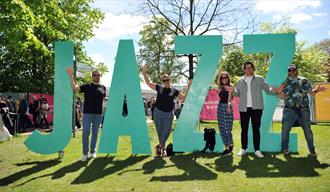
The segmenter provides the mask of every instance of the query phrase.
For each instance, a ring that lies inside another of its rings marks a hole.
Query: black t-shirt
[[[83,92],[85,97],[83,111],[83,113],[98,114],[102,114],[102,111],[103,99],[106,95],[106,87],[103,85],[97,85],[93,83],[89,83],[91,84],[85,84],[80,86],[80,92]]]
[[[176,98],[179,94],[179,92],[177,89],[173,88],[166,88],[162,86],[158,85],[156,85],[157,97],[155,105],[158,109],[165,112],[169,112],[173,110],[174,108],[175,103],[174,102],[175,96]]]
[[[227,103],[228,101],[228,91],[222,90],[219,92],[220,102],[221,103]]]

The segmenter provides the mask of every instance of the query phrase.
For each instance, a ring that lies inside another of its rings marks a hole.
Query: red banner
[[[220,99],[218,95],[218,90],[213,89],[209,90],[209,91],[204,103],[202,110],[200,114],[200,120],[217,120],[217,110]],[[232,102],[233,109],[234,115],[234,120],[239,120],[239,110],[238,112],[239,98],[237,97],[233,97]]]

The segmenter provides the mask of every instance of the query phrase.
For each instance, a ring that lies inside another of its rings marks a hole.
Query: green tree
[[[326,64],[329,58],[329,56],[326,51],[323,50],[315,46],[307,46],[305,42],[299,42],[298,44],[297,42],[296,52],[293,59],[293,63],[297,65],[299,72],[298,76],[302,76],[305,77],[310,80],[312,84],[316,82],[324,82],[328,79],[327,78]]]
[[[330,39],[325,39],[319,42],[314,45],[315,47],[324,51],[328,54],[328,58],[325,64],[325,67],[327,75],[327,81],[330,82]]]
[[[86,63],[90,65],[94,65],[92,61],[83,50],[84,48],[82,42],[87,40],[93,36],[93,27],[97,24],[101,22],[104,16],[99,10],[90,6],[91,0],[42,0],[38,1],[32,0],[3,0],[0,5],[0,80],[0,91],[35,92],[52,93],[53,89],[54,67],[54,45],[55,41],[70,40],[74,42],[76,55],[80,62]]]
[[[242,47],[239,45],[229,45],[231,46],[226,46],[224,49],[224,56],[221,60],[214,82],[216,84],[218,84],[219,76],[222,71],[226,71],[230,73],[231,75],[231,81],[234,83],[242,76],[244,75],[244,72],[242,68],[243,63],[247,61],[250,61],[255,64],[256,70],[256,74],[260,75],[264,77],[265,77],[268,69],[269,63],[269,54],[263,54],[259,53],[255,54],[244,54],[243,51]]]
[[[247,1],[223,0],[206,0],[202,1],[190,0],[147,0],[141,9],[144,14],[151,14],[153,19],[158,22],[162,19],[166,20],[168,24],[163,25],[171,31],[173,35],[202,35],[207,34],[210,32],[215,32],[224,36],[224,40],[226,44],[234,44],[240,42],[238,35],[244,33],[251,33],[254,31],[255,23],[255,16],[252,11],[252,4],[245,2]],[[183,56],[187,58],[188,62],[187,70],[189,79],[193,77],[193,73],[197,62],[197,55],[189,54]],[[186,62],[181,64],[186,65]]]
[[[139,42],[138,62],[140,66],[144,64],[148,64],[150,72],[150,78],[153,82],[157,83],[161,83],[161,75],[168,74],[172,76],[173,82],[177,82],[181,79],[181,75],[186,75],[182,72],[183,66],[180,61],[175,59],[174,46],[174,37],[170,30],[165,26],[169,24],[167,20],[163,19],[159,19],[158,21],[152,20],[147,24],[143,28],[140,32],[141,38]]]

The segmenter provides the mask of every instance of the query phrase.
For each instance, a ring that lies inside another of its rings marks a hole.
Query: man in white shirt
[[[255,155],[262,159],[263,155],[260,151],[260,131],[261,119],[264,106],[263,102],[262,91],[263,90],[268,94],[275,95],[276,88],[269,86],[261,76],[253,74],[255,69],[253,62],[246,62],[243,64],[243,68],[245,75],[239,79],[234,89],[227,87],[225,87],[229,92],[233,92],[233,96],[238,96],[240,99],[239,107],[241,126],[241,140],[242,148],[237,155],[240,156],[245,155],[248,143],[248,130],[250,119],[252,123],[253,135],[253,142],[255,151]]]

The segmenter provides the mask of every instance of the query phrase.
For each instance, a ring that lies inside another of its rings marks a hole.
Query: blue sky
[[[94,29],[95,37],[85,43],[87,54],[96,62],[103,62],[108,66],[109,70],[108,74],[104,74],[101,81],[108,87],[110,85],[112,73],[114,65],[114,60],[117,50],[118,43],[120,39],[133,39],[136,52],[138,49],[137,43],[139,38],[139,32],[144,24],[149,20],[149,16],[141,16],[133,13],[136,11],[136,5],[141,3],[144,1],[132,0],[95,0],[93,6],[101,9],[101,11],[105,13],[105,18],[102,24]],[[278,22],[286,18],[293,26],[298,29],[297,40],[302,41],[306,41],[311,44],[330,37],[330,0],[255,0],[253,3],[253,10],[257,14],[259,19],[262,18],[262,22]],[[142,83],[142,88],[147,88]],[[247,3],[251,3],[251,1],[246,1]]]

